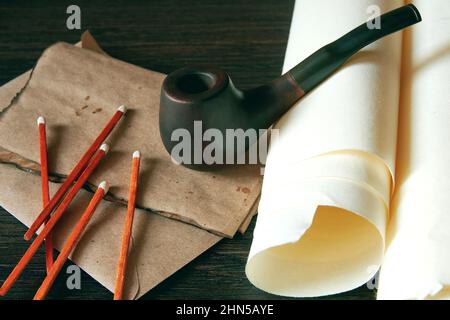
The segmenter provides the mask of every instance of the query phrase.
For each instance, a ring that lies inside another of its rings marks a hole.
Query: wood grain
[[[205,0],[194,3],[190,1],[77,1],[82,13],[82,30],[71,31],[66,28],[66,9],[70,1],[38,1],[0,2],[0,86],[32,67],[44,49],[57,41],[77,42],[83,29],[89,29],[108,53],[115,57],[146,68],[166,73],[186,65],[207,66],[218,66],[229,72],[237,87],[246,88],[271,80],[280,74],[287,41],[293,5],[293,0],[255,0],[239,1]],[[253,221],[247,233],[230,240],[224,240],[144,296],[145,299],[278,299],[279,297],[262,292],[251,285],[246,278],[244,268],[250,246],[255,221]],[[22,238],[26,228],[2,208],[0,208],[0,281],[4,280],[29,245]],[[81,290],[67,290],[65,268],[71,264],[67,262],[48,296],[49,299],[112,299],[112,294],[83,272]],[[31,299],[45,276],[45,255],[42,247],[6,298],[11,299]],[[325,298],[332,299],[373,299],[375,293],[364,286],[351,292]]]

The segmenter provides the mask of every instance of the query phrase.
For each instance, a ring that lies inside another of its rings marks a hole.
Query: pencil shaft
[[[38,123],[39,134],[40,156],[41,179],[41,183],[42,197],[43,209],[47,205],[50,199],[49,194],[48,166],[47,146],[46,137],[46,127],[45,123]],[[47,274],[49,272],[52,266],[53,262],[53,246],[52,235],[53,234],[49,233],[45,240],[45,257]],[[47,216],[46,223],[48,220]]]
[[[123,115],[123,111],[117,111],[85,153],[81,159],[72,170],[64,182],[41,212],[25,234],[24,237],[27,241],[32,237],[50,214],[64,195],[69,189],[72,184],[78,177],[96,151],[114,128]]]
[[[124,282],[127,268],[128,254],[132,230],[134,215],[138,180],[140,161],[140,157],[133,157],[131,174],[129,190],[129,197],[127,211],[122,239],[122,244],[117,271],[115,288],[114,295],[114,300],[122,300],[123,296]]]
[[[84,231],[97,207],[101,201],[104,194],[104,189],[98,188],[90,202],[76,225],[71,233],[64,246],[53,265],[34,297],[34,300],[41,300],[45,298],[47,294],[64,264],[67,260],[70,254],[74,248],[77,244],[81,236]]]
[[[44,207],[49,201],[49,192],[48,169],[47,147],[46,138],[46,129],[45,124],[39,124],[39,131],[40,153],[40,158],[41,180],[42,200]]]

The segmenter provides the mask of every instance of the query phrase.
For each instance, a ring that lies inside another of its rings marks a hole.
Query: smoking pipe
[[[392,33],[396,32],[421,21],[420,13],[414,5],[407,5],[378,16],[380,29],[371,29],[364,23],[335,41],[321,48],[280,77],[267,84],[245,91],[235,88],[229,76],[223,71],[219,69],[183,68],[175,71],[167,76],[164,81],[161,89],[159,122],[161,138],[167,151],[171,153],[174,147],[181,142],[181,138],[173,139],[172,135],[176,129],[182,129],[189,134],[190,151],[190,155],[183,154],[184,165],[194,169],[201,170],[211,169],[216,166],[194,157],[195,152],[202,154],[204,149],[207,145],[194,131],[194,122],[198,126],[200,120],[202,133],[209,129],[218,129],[226,137],[226,129],[267,129],[275,122],[298,100],[317,86],[341,66],[353,55],[361,49],[373,42]],[[253,141],[246,141],[244,150],[236,150],[236,144],[230,144],[223,142],[221,151],[225,160],[226,153],[233,152],[233,157],[240,152],[245,152]]]

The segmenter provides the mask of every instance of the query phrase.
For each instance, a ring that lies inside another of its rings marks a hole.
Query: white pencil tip
[[[140,151],[134,151],[133,154],[133,158],[140,158],[141,154],[140,155]]]
[[[45,120],[44,117],[40,116],[39,116],[37,120],[37,124],[39,125],[40,124],[45,124]]]
[[[127,107],[125,105],[121,105],[118,109],[118,111],[123,112],[121,113],[125,113],[127,111]]]
[[[105,194],[107,193],[109,189],[109,185],[107,181],[103,181],[99,184],[98,188],[101,189],[105,190],[104,191],[104,195]]]
[[[106,154],[109,150],[109,145],[105,143],[100,146],[100,150],[103,150]]]

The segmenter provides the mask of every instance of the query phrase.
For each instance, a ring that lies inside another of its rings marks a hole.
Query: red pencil
[[[45,220],[51,213],[61,199],[86,166],[96,151],[102,143],[108,136],[126,111],[126,106],[120,106],[116,112],[83,156],[73,169],[67,178],[51,199],[48,204],[40,213],[24,236],[24,240],[30,240],[39,228],[45,221]]]
[[[44,240],[52,230],[78,192],[87,180],[93,171],[97,166],[108,150],[108,145],[103,144],[93,158],[71,189],[45,225],[40,233],[31,244],[19,262],[9,275],[0,289],[0,295],[5,295],[9,290],[21,274]]]
[[[41,181],[42,199],[43,207],[45,208],[49,201],[49,192],[48,169],[47,149],[46,136],[46,127],[45,120],[41,115],[37,120],[39,132],[40,161],[41,175]],[[46,268],[48,274],[53,264],[53,250],[52,235],[50,232],[45,241],[45,254]],[[47,223],[49,217],[46,220]]]
[[[34,300],[41,300],[45,298],[47,294],[71,252],[77,244],[97,207],[101,201],[103,197],[108,191],[108,185],[106,181],[104,181],[99,184],[98,188],[90,202],[65,243],[63,248],[52,267],[34,297]]]
[[[129,247],[132,230],[134,215],[136,198],[138,181],[140,161],[140,152],[136,150],[133,154],[132,163],[129,191],[129,197],[128,201],[127,214],[125,220],[122,242],[122,246],[117,269],[116,282],[114,296],[114,300],[123,300],[123,295],[124,283],[127,265]]]

